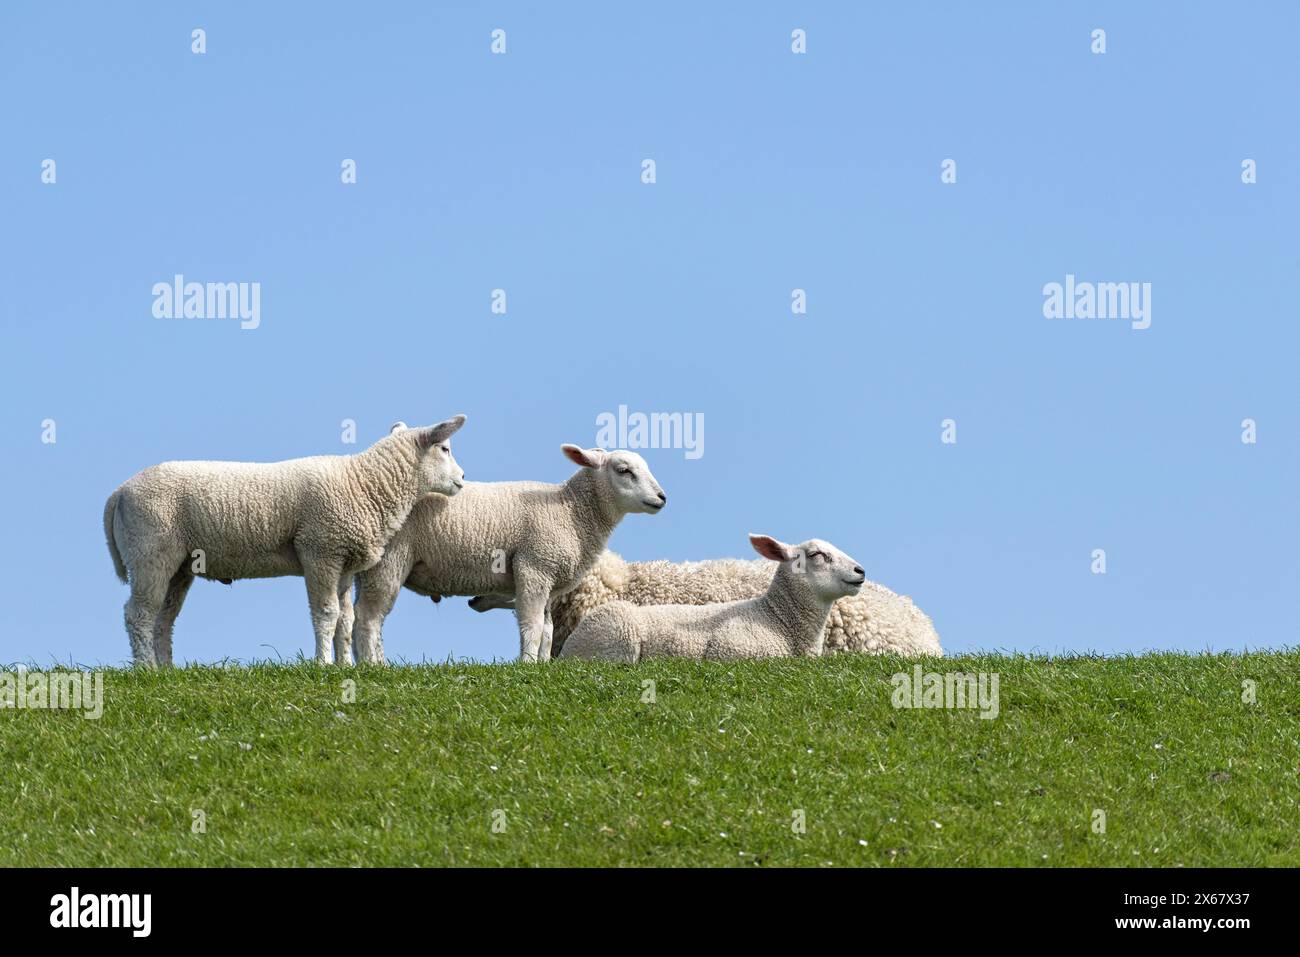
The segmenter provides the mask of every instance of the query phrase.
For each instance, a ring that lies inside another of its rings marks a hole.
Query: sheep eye
[[[620,474],[626,475],[630,475],[632,470],[627,467],[619,467],[616,471]]]

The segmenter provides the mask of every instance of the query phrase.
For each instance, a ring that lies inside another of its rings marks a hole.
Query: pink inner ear
[[[760,555],[770,560],[781,562],[788,560],[787,549],[779,542],[769,536],[753,535],[751,539],[751,544]]]
[[[583,467],[593,467],[586,452],[580,448],[575,446],[567,445],[561,448],[566,457],[576,464]]]

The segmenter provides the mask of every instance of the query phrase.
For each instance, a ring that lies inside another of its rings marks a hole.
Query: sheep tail
[[[128,572],[115,541],[114,530],[114,518],[121,492],[120,488],[110,496],[106,504],[104,512],[104,527],[107,544],[113,563],[116,574],[122,583],[128,583]]]

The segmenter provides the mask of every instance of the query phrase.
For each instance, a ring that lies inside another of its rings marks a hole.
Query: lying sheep
[[[455,499],[430,496],[418,504],[377,565],[357,577],[356,646],[358,661],[383,662],[381,627],[402,586],[427,596],[488,594],[514,597],[520,635],[520,661],[549,660],[553,627],[548,603],[580,581],[602,552],[621,517],[631,513],[659,513],[667,499],[643,458],[634,452],[562,446],[564,455],[582,468],[561,485],[532,482],[469,483]]]
[[[329,663],[332,648],[342,664],[348,659],[348,594],[354,574],[378,562],[392,534],[400,528],[421,495],[433,492],[454,495],[463,486],[463,473],[450,452],[449,438],[466,422],[463,414],[431,427],[399,430],[356,455],[309,457],[274,463],[184,461],[164,463],[142,470],[110,495],[104,510],[104,529],[116,572],[132,588],[124,616],[136,666],[169,666],[172,662],[172,628],[195,576],[231,583],[235,579],[304,575],[314,629],[316,662]]]
[[[550,611],[554,622],[553,647],[556,655],[583,617],[602,605],[619,599],[637,605],[674,604],[702,605],[757,597],[767,589],[773,578],[773,565],[765,560],[727,559],[678,563],[662,560],[629,563],[613,552],[606,551],[576,588],[552,600]],[[825,628],[824,653],[855,652],[909,656],[942,656],[943,651],[931,620],[909,599],[883,586],[867,580],[858,594],[835,601]],[[480,612],[511,604],[494,595],[472,599],[470,606]]]
[[[795,548],[764,535],[750,535],[751,544],[760,555],[779,564],[769,587],[762,595],[745,600],[705,605],[636,605],[621,600],[605,604],[582,619],[561,650],[560,657],[608,660],[631,663],[654,657],[680,657],[701,660],[726,660],[779,657],[816,657],[822,653],[824,629],[835,600],[857,594],[865,580],[864,570],[851,558],[823,540],[812,539]]]

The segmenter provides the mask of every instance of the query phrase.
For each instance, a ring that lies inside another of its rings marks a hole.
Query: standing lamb
[[[432,491],[454,496],[462,487],[464,474],[451,454],[449,439],[466,422],[463,414],[431,427],[400,430],[352,456],[318,456],[271,463],[188,461],[168,462],[145,469],[121,485],[106,501],[104,528],[117,576],[132,587],[125,609],[125,622],[136,666],[169,666],[172,662],[172,628],[195,576],[221,581],[299,575],[306,579],[318,663],[330,663],[332,649],[345,664],[348,656],[347,595],[354,574],[375,564],[420,497]]]
[[[356,647],[358,660],[383,663],[382,625],[402,586],[431,597],[483,594],[513,596],[520,631],[520,661],[549,661],[553,626],[549,613],[549,601],[576,585],[600,556],[617,524],[629,513],[659,513],[667,499],[643,458],[634,452],[583,448],[568,444],[561,446],[565,456],[582,468],[561,485],[532,482],[469,483],[455,499],[431,496],[419,502],[376,566],[357,576]]]
[[[636,605],[621,601],[607,603],[584,618],[565,644],[559,657],[608,660],[631,663],[654,657],[680,657],[701,660],[726,660],[779,657],[816,657],[822,653],[824,629],[834,601],[857,593],[865,581],[865,572],[853,559],[825,541],[814,539],[795,547],[764,535],[750,535],[751,544],[761,556],[780,563],[768,589],[760,597],[712,605]]]
[[[687,562],[656,561],[630,562],[607,550],[577,587],[553,600],[550,608],[554,624],[554,651],[557,655],[582,618],[604,604],[620,599],[636,605],[675,604],[702,605],[758,597],[772,583],[774,566],[766,560],[725,559]],[[825,628],[824,653],[858,652],[872,654],[893,654],[909,657],[944,655],[933,622],[909,598],[869,580],[857,595],[840,598],[833,606]],[[469,606],[480,612],[511,604],[496,595],[472,599]]]

